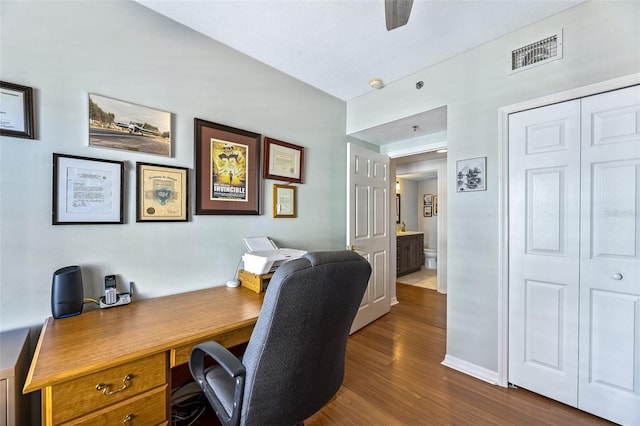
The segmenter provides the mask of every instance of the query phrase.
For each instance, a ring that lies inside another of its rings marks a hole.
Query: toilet
[[[437,251],[438,250],[425,248],[424,250],[425,262],[425,267],[428,269],[437,269],[436,261],[437,257]]]

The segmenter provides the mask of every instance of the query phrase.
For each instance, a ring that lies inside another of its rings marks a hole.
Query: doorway
[[[437,200],[431,199],[431,218],[436,218],[436,230],[437,240],[429,243],[428,236],[424,235],[426,247],[433,245],[437,252],[436,267],[436,288],[439,293],[447,294],[447,255],[446,251],[447,229],[447,163],[447,154],[432,152],[393,158],[392,163],[395,167],[395,177],[408,184],[404,186],[412,188],[403,195],[401,186],[401,203],[402,211],[411,210],[410,222],[404,222],[414,228],[406,230],[422,232],[424,228],[418,225],[420,221],[428,218],[424,218],[424,195],[420,183],[430,178],[437,178],[437,188],[431,195],[437,194]],[[434,201],[437,202],[437,215],[433,215],[435,207]]]

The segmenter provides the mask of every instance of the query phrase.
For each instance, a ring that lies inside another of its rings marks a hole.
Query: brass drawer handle
[[[124,417],[123,424],[128,424],[132,419],[133,421],[134,415],[132,413],[131,413]]]
[[[128,374],[123,378],[122,383],[123,383],[121,387],[117,389],[113,390],[109,390],[109,389],[111,385],[109,385],[101,383],[97,385],[96,386],[96,390],[100,391],[101,390],[103,391],[103,395],[107,396],[108,395],[112,395],[121,391],[125,390],[129,385],[129,381],[133,378],[133,374]]]

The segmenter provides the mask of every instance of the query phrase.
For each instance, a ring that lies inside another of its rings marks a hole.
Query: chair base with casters
[[[213,409],[223,425],[300,425],[329,401],[341,386],[344,376],[345,351],[350,328],[361,303],[371,272],[370,264],[357,253],[349,251],[309,252],[301,258],[287,262],[277,269],[268,286],[260,314],[241,360],[215,341],[198,345],[192,350],[189,366],[194,379],[202,389]],[[204,361],[209,357],[217,364],[207,368]]]

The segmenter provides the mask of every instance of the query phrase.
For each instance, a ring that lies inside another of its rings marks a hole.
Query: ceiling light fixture
[[[384,87],[384,84],[382,79],[380,78],[374,78],[370,80],[369,81],[369,86],[374,89],[380,89]]]

